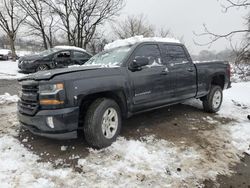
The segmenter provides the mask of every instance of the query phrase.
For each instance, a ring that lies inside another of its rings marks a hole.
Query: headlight
[[[54,84],[40,85],[39,88],[39,93],[42,94],[53,94],[59,91],[64,89],[64,84],[62,83],[56,83],[58,84]]]
[[[44,106],[49,105],[59,105],[64,104],[64,100],[60,98],[57,94],[64,89],[64,84],[62,83],[58,83],[56,84],[52,84],[40,85],[39,88],[40,98],[39,103]]]

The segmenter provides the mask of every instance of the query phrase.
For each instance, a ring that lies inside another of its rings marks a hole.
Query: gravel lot
[[[21,87],[17,81],[18,80],[0,80],[0,95],[3,95],[4,93],[8,93],[12,95],[18,95],[18,91],[19,91]]]

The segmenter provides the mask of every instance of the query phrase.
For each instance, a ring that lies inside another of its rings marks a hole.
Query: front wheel
[[[85,117],[84,132],[85,138],[88,144],[93,147],[96,148],[102,148],[110,146],[116,139],[118,136],[120,132],[121,128],[121,114],[120,109],[117,103],[113,100],[104,98],[102,98],[95,100],[90,106]]]
[[[219,111],[223,100],[223,95],[222,88],[220,86],[212,85],[212,86],[208,95],[203,98],[203,107],[205,111],[211,113],[215,113]]]

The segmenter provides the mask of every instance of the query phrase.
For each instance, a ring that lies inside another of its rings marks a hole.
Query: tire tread
[[[213,113],[217,112],[220,108],[220,107],[217,109],[213,109],[212,104],[213,95],[212,94],[218,89],[222,90],[220,86],[216,85],[212,85],[210,90],[208,94],[208,95],[205,96],[202,101],[203,101],[203,105],[204,111],[209,113]],[[223,93],[222,96],[223,98]]]
[[[87,111],[85,119],[84,128],[85,138],[87,142],[91,145],[98,147],[100,147],[100,145],[97,141],[93,134],[92,134],[94,131],[94,127],[92,126],[90,126],[93,121],[94,115],[96,114],[94,114],[96,109],[105,98],[100,98],[96,100],[92,103]]]
[[[100,116],[100,111],[103,106],[99,107],[101,106],[99,105],[104,105],[105,108],[105,101],[106,103],[107,104],[112,105],[116,107],[118,111],[119,121],[121,121],[120,116],[120,111],[119,107],[116,102],[111,99],[105,98],[99,98],[95,100],[89,107],[86,114],[85,119],[83,130],[84,130],[85,139],[89,145],[95,148],[99,148],[98,149],[109,146],[113,141],[115,141],[120,131],[121,126],[121,122],[119,122],[118,129],[116,134],[112,139],[108,140],[102,137],[104,136],[99,134],[99,128],[97,131],[96,128],[97,128],[95,124],[93,124],[93,122],[97,123],[96,122]]]

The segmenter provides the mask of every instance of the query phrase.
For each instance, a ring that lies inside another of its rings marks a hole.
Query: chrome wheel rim
[[[45,65],[41,65],[38,67],[38,71],[41,71],[48,70],[47,66]]]
[[[102,120],[102,132],[105,138],[110,139],[114,137],[117,131],[118,127],[118,116],[117,111],[113,108],[109,108],[104,112]]]
[[[221,92],[217,90],[214,94],[213,99],[213,103],[212,101],[213,107],[214,109],[218,108],[220,106],[222,98],[222,96]]]

